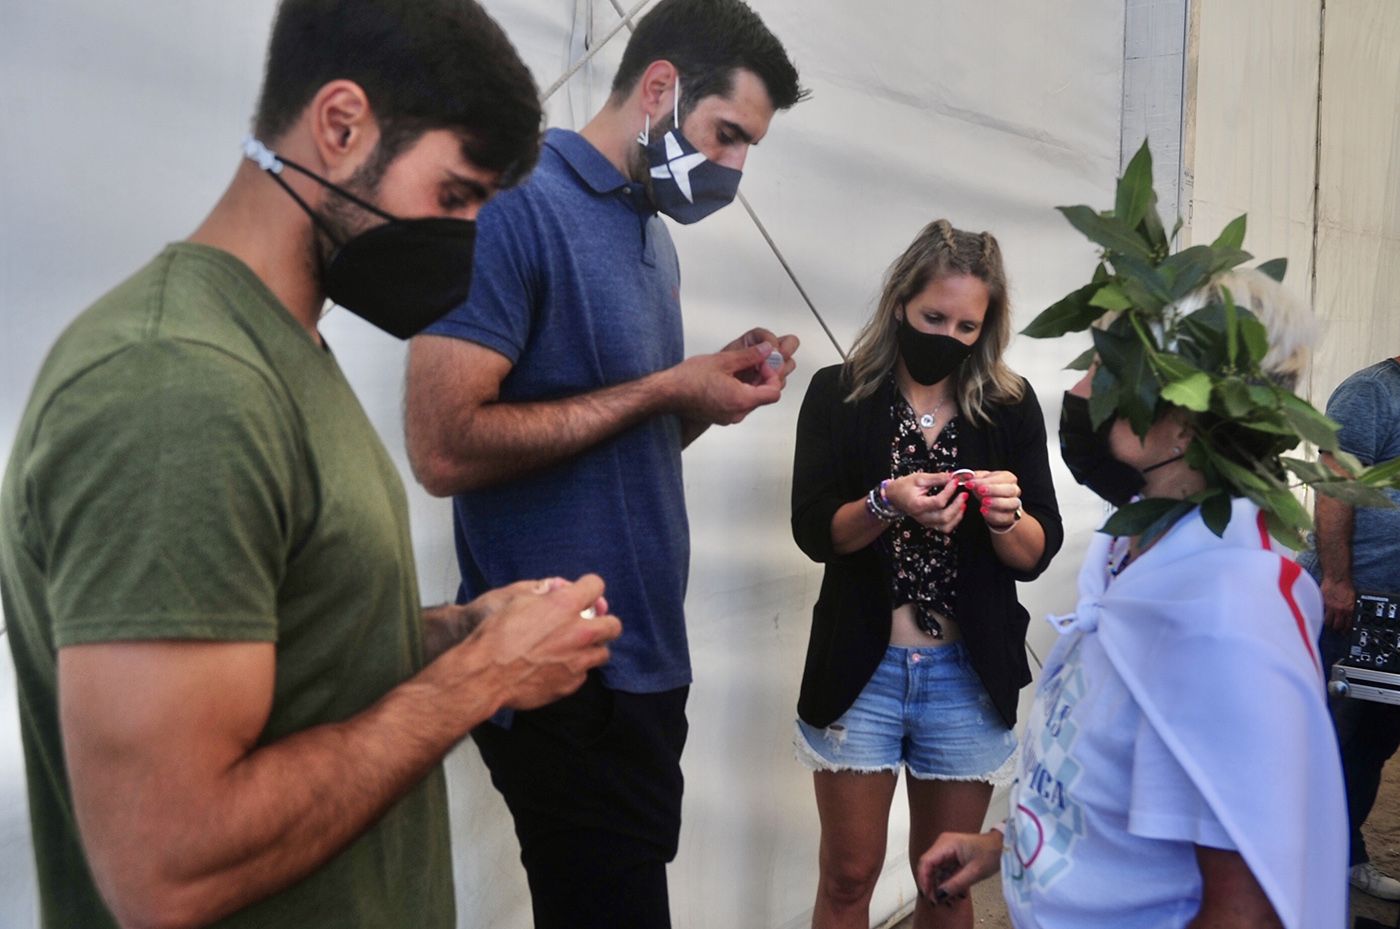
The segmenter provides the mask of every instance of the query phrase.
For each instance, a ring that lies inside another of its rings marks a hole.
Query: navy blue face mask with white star
[[[650,140],[650,118],[637,140],[644,146],[650,170],[652,200],[658,210],[683,224],[694,223],[731,203],[736,196],[742,175],[741,171],[718,164],[706,158],[681,132],[679,116],[679,78],[677,78],[673,127],[654,142]]]

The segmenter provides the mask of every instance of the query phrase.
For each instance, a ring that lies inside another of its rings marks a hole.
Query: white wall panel
[[[1145,138],[1151,141],[1155,182],[1160,212],[1165,216],[1168,228],[1181,209],[1183,103],[1188,21],[1188,0],[1125,0],[1124,68],[1120,164],[1126,165]]]
[[[1328,326],[1315,360],[1312,381],[1318,404],[1324,402],[1338,383],[1356,369],[1400,353],[1400,5],[1387,0],[1327,0],[1323,65],[1317,254],[1317,309]]]
[[[1246,248],[1260,259],[1288,257],[1289,269],[1284,283],[1307,297],[1311,265],[1320,10],[1321,0],[1201,0],[1195,107],[1195,146],[1193,154],[1194,201],[1182,244],[1209,243],[1229,221],[1245,211],[1249,213]]]
[[[1072,10],[1031,0],[830,4],[756,0],[754,5],[787,43],[815,97],[775,121],[772,135],[752,154],[743,188],[844,344],[868,314],[883,270],[923,224],[939,216],[999,235],[1007,256],[1019,327],[1089,274],[1094,252],[1051,208],[1061,203],[1109,204],[1119,157],[1123,24],[1122,0],[1081,0]],[[736,427],[711,431],[686,456],[686,491],[692,514],[694,557],[688,605],[695,667],[682,850],[671,875],[677,927],[803,926],[815,891],[817,822],[809,778],[790,757],[791,725],[810,612],[821,573],[797,552],[788,532],[789,478],[796,408],[813,370],[838,358],[742,211],[735,207],[698,226],[675,230],[683,264],[687,345],[692,352],[714,349],[753,324],[799,333],[804,344],[787,399]],[[231,175],[256,91],[273,0],[213,5],[160,0],[134,4],[60,0],[43,4],[7,4],[0,16],[0,108],[7,138],[0,148],[0,315],[0,454],[6,455],[39,360],[59,330],[85,305],[198,222]],[[510,822],[470,744],[448,758],[461,926],[528,926],[528,906]],[[488,0],[544,87],[617,20],[607,0]],[[32,925],[34,904],[10,662],[0,659],[0,927]],[[338,311],[324,329],[407,479],[401,436],[402,346]],[[1102,512],[1091,496],[1074,486],[1051,451],[1071,536],[1049,576],[1022,591],[1033,615],[1066,608],[1078,555]],[[410,488],[423,598],[445,600],[456,588],[448,505]],[[1016,341],[1011,358],[1041,395],[1053,437],[1061,392],[1074,378],[1059,369],[1081,345]],[[551,122],[576,128],[601,103],[622,45],[614,44],[548,104]],[[885,917],[910,896],[901,799],[892,820],[888,876],[877,892],[876,916]]]
[[[1315,405],[1323,405],[1333,388],[1352,371],[1400,351],[1400,169],[1400,6],[1389,0],[1327,0],[1324,13],[1322,0],[1202,0],[1194,148],[1195,198],[1190,237],[1208,242],[1231,217],[1247,211],[1250,217],[1246,246],[1260,259],[1286,255],[1291,263],[1286,284],[1304,297],[1313,297],[1322,328],[1307,390]]]

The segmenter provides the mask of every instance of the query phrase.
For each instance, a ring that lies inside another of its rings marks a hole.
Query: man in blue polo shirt
[[[1347,655],[1357,593],[1400,594],[1400,508],[1353,507],[1338,499],[1318,493],[1316,498],[1314,546],[1300,553],[1299,561],[1321,585],[1326,617],[1321,638],[1322,657],[1327,668]],[[1346,784],[1350,832],[1350,883],[1367,894],[1388,900],[1400,900],[1400,880],[1382,872],[1371,862],[1361,830],[1378,794],[1384,765],[1400,746],[1400,706],[1346,698],[1333,706]],[[1339,446],[1368,466],[1400,457],[1400,359],[1398,355],[1354,372],[1339,385],[1328,400],[1326,414],[1340,424]],[[1400,506],[1400,493],[1388,491],[1393,502]],[[1331,456],[1324,452],[1320,458],[1331,465]]]
[[[684,357],[677,255],[659,211],[691,223],[733,200],[748,147],[765,135],[773,115],[805,95],[782,45],[741,0],[663,0],[639,22],[626,50],[608,102],[580,133],[551,129],[530,182],[497,198],[480,216],[471,298],[414,342],[410,354],[407,427],[409,452],[417,478],[435,495],[454,495],[455,530],[464,599],[514,578],[598,572],[606,579],[609,604],[625,625],[610,662],[571,699],[478,728],[476,742],[514,817],[533,900],[536,927],[669,927],[665,870],[678,841],[682,781],[679,760],[687,729],[684,706],[691,676],[683,609],[690,554],[680,451],[711,424],[730,424],[780,397],[798,340],[756,327],[716,354]]]

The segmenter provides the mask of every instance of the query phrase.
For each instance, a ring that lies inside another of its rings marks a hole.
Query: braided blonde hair
[[[937,278],[968,274],[981,280],[988,289],[989,302],[982,330],[970,356],[956,371],[955,391],[962,414],[975,425],[989,423],[988,404],[1019,401],[1024,394],[1024,381],[1001,360],[1011,337],[1011,312],[1001,252],[997,239],[988,232],[974,233],[956,229],[944,218],[926,225],[902,255],[887,270],[876,311],[861,330],[842,372],[850,389],[845,401],[854,402],[874,393],[895,364],[897,353],[898,311]]]

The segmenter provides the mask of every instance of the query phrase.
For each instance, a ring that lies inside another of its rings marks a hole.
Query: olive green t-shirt
[[[225,252],[202,246],[176,243],[86,311],[63,333],[44,364],[20,425],[0,495],[0,587],[16,671],[43,925],[55,929],[117,927],[95,888],[81,849],[64,765],[56,695],[56,651],[80,643],[162,639],[273,642],[276,650],[275,695],[262,742],[355,715],[419,669],[423,663],[421,622],[404,491],[397,471],[330,352],[317,345],[246,265]],[[299,884],[215,924],[221,929],[450,927],[455,923],[445,787],[440,767],[352,844]]]

